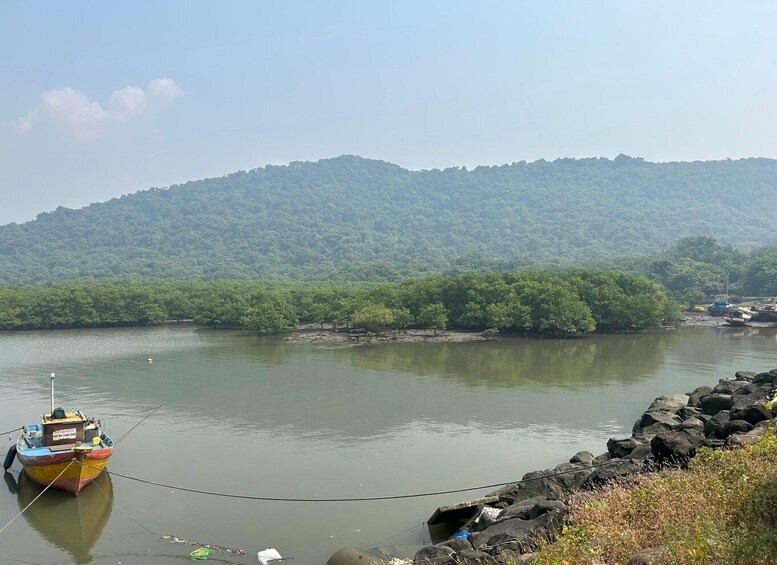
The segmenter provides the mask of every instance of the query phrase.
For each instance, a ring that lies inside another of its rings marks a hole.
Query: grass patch
[[[632,555],[647,547],[662,546],[666,548],[666,563],[686,565],[772,564],[777,562],[777,433],[771,428],[757,443],[733,450],[700,449],[687,471],[673,470],[639,477],[607,486],[600,490],[576,494],[572,501],[569,519],[555,543],[542,545],[537,563],[549,565],[606,564],[625,564]]]

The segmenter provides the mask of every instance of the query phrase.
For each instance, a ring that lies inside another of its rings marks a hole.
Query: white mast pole
[[[52,372],[50,375],[51,400],[51,408],[50,415],[53,416],[54,410],[54,385],[55,373]]]

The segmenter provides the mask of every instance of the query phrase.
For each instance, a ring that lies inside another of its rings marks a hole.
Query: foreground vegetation
[[[602,563],[626,564],[631,556],[648,547],[663,546],[665,550],[664,562],[685,565],[722,564],[774,564],[777,544],[777,433],[770,429],[757,444],[734,450],[711,450],[704,447],[691,462],[689,471],[675,471],[639,477],[627,483],[620,483],[596,492],[581,493],[573,500],[569,521],[555,544],[544,547],[537,562],[549,565]]]
[[[585,335],[594,331],[617,332],[657,326],[666,318],[677,314],[676,306],[664,288],[641,276],[581,269],[566,271],[529,271],[421,278],[395,283],[359,285],[299,283],[287,284],[246,281],[178,282],[154,281],[68,283],[59,285],[17,285],[0,287],[0,330],[56,328],[104,327],[152,324],[167,320],[190,319],[201,325],[216,327],[238,327],[268,333],[294,328],[299,322],[330,323],[336,328],[350,322],[371,331],[417,327],[438,330],[453,328],[472,331],[507,332],[527,332],[555,336]]]
[[[777,200],[777,160],[763,159],[684,163],[654,163],[621,155],[614,159],[563,159],[464,169],[410,171],[389,163],[347,156],[315,162],[266,167],[163,189],[152,189],[77,210],[61,208],[25,223],[0,226],[0,283],[60,282],[78,279],[233,279],[246,278],[311,280],[386,281],[445,272],[482,271],[488,269],[515,270],[538,262],[570,265],[594,258],[649,254],[666,248],[683,237],[715,234],[722,242],[747,250],[775,242],[772,216],[759,210],[760,203]]]

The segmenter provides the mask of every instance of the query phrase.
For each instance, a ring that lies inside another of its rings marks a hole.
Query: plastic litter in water
[[[258,552],[257,557],[259,561],[262,565],[268,565],[269,562],[275,560],[281,560],[283,559],[280,553],[274,548],[268,548]]]
[[[201,547],[189,553],[192,560],[206,560],[209,554],[209,549],[206,547]]]

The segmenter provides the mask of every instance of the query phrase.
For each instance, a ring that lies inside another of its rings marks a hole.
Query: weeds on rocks
[[[741,448],[729,450],[700,449],[687,471],[672,470],[636,477],[608,485],[596,491],[578,493],[571,501],[568,521],[553,544],[545,543],[540,549],[536,563],[550,565],[625,564],[637,553],[648,548],[657,548],[662,557],[661,563],[687,565],[775,564],[777,541],[777,432],[769,429],[760,441]]]

